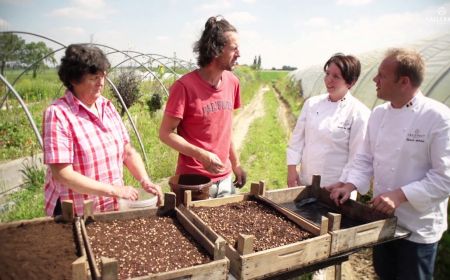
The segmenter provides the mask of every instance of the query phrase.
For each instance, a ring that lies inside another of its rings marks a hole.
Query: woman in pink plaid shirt
[[[140,156],[131,145],[129,136],[125,128],[120,116],[110,101],[102,96],[107,69],[111,66],[105,55],[99,48],[88,45],[75,44],[67,47],[58,72],[60,79],[67,88],[65,95],[57,100],[46,109],[43,122],[44,154],[44,161],[48,166],[45,185],[45,209],[48,216],[60,215],[61,209],[60,205],[62,200],[72,200],[74,204],[74,211],[77,216],[83,215],[83,202],[88,199],[94,200],[94,211],[99,212],[118,210],[119,206],[118,202],[119,198],[134,200],[138,199],[138,191],[131,186],[125,186],[123,179],[123,163],[145,190],[158,196],[160,203],[162,195],[161,188],[150,181],[143,162]]]

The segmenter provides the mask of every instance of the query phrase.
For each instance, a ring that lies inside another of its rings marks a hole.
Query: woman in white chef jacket
[[[312,181],[312,175],[321,175],[321,186],[324,187],[333,184],[339,185],[346,180],[353,158],[365,135],[367,123],[371,111],[362,103],[350,94],[350,90],[358,79],[361,69],[360,61],[353,56],[338,53],[333,56],[325,63],[324,68],[325,75],[324,80],[328,93],[309,98],[305,102],[287,148],[287,162],[288,168],[287,183],[289,188],[299,185],[310,185]],[[296,165],[300,165],[300,174],[297,173]],[[353,200],[356,196],[356,191],[353,195]]]

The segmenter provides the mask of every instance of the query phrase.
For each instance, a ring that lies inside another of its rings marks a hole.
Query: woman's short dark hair
[[[226,45],[228,43],[225,34],[227,32],[237,32],[236,28],[221,16],[217,16],[215,17],[210,17],[205,24],[205,28],[200,39],[195,43],[193,49],[195,53],[198,53],[197,62],[198,66],[203,67],[209,64],[214,58],[222,53],[223,49]]]
[[[73,89],[72,82],[80,82],[82,78],[85,74],[95,74],[100,71],[103,72],[107,70],[110,66],[110,64],[104,53],[97,47],[86,44],[71,44],[66,49],[65,56],[61,58],[61,64],[58,71],[59,78],[67,88],[71,90]]]
[[[357,81],[360,75],[361,71],[361,65],[359,60],[355,57],[351,55],[345,55],[341,53],[337,53],[330,58],[325,64],[323,68],[325,72],[332,62],[339,68],[344,79],[347,84],[351,85]]]

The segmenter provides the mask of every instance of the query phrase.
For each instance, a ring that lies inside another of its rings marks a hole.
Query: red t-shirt
[[[225,165],[225,169],[223,173],[215,174],[210,173],[204,169],[201,163],[195,159],[179,153],[176,174],[201,174],[209,177],[214,181],[220,180],[228,176],[231,171],[231,164],[229,158],[229,152],[231,143],[232,121],[233,110],[240,107],[240,88],[238,79],[231,71],[224,71],[222,75],[222,81],[217,89],[212,86],[201,78],[197,70],[195,70],[185,75],[175,82],[171,88],[169,97],[166,105],[165,114],[177,118],[181,119],[180,123],[177,129],[177,133],[187,141],[196,146],[216,154]]]

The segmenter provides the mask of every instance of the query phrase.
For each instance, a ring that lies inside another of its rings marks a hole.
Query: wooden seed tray
[[[330,198],[330,194],[327,190],[320,188],[320,177],[315,176],[313,180],[313,185],[305,187],[297,187],[285,189],[275,190],[265,192],[265,197],[271,201],[282,206],[288,211],[304,217],[306,219],[311,219],[310,214],[320,212],[326,209],[322,214],[327,215],[329,222],[328,228],[331,235],[331,248],[330,255],[334,255],[390,239],[394,236],[397,224],[397,218],[394,216],[389,216],[379,212],[364,204],[351,200],[338,207],[335,204]],[[317,202],[305,205],[300,208],[295,206],[295,202],[312,197],[316,198]],[[312,220],[310,221],[317,224],[319,222]]]
[[[53,218],[48,217],[29,220],[24,220],[0,224],[0,241],[1,245],[0,270],[0,279],[29,279],[30,277],[34,279],[63,279],[83,280],[90,279],[87,257],[83,244],[81,234],[81,224],[80,219],[76,219],[71,223],[56,223]],[[7,267],[20,263],[20,271],[13,272]],[[65,240],[66,236],[69,240]]]
[[[154,279],[158,280],[169,279],[227,279],[229,262],[225,255],[225,240],[216,240],[212,242],[205,237],[175,206],[175,194],[171,193],[165,193],[165,206],[157,208],[136,209],[123,211],[103,213],[93,215],[94,222],[102,222],[118,220],[131,220],[139,218],[152,217],[172,217],[178,221],[188,233],[210,256],[212,261],[207,263],[160,273],[154,273],[132,278],[133,279]],[[86,225],[82,223],[82,232],[88,256],[92,269],[93,279],[118,279],[119,275],[118,270],[119,265],[116,259],[102,257],[100,266],[96,263],[91,244],[86,229]],[[163,242],[164,238],[170,238],[170,236],[161,236],[161,245]]]
[[[254,235],[240,235],[237,243],[237,248],[228,243],[226,246],[226,255],[230,262],[230,272],[238,279],[259,279],[296,269],[328,258],[330,250],[331,237],[327,232],[327,228],[321,228],[281,207],[270,201],[262,196],[264,192],[264,186],[261,182],[260,184],[252,184],[252,191],[248,194],[238,195],[221,198],[195,201],[191,201],[189,191],[185,192],[184,205],[179,205],[179,210],[206,236],[212,241],[224,238],[220,236],[197,215],[189,209],[192,207],[215,207],[235,202],[254,200],[274,209],[301,228],[311,233],[314,237],[286,245],[270,249],[257,252],[253,252],[253,248]]]

